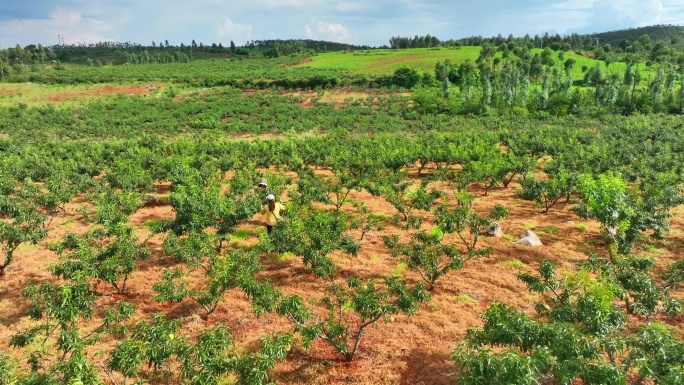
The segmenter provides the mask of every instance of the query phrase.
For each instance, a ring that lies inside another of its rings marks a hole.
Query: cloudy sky
[[[171,44],[190,43],[194,38],[197,42],[229,44],[232,39],[239,46],[251,40],[279,38],[306,38],[376,46],[387,44],[390,36],[409,36],[430,34],[444,40],[479,35],[488,37],[498,35],[550,34],[589,33],[658,24],[684,25],[684,0],[394,0],[258,0],[242,1],[214,0],[0,0],[0,47],[34,44],[54,45],[60,34],[66,44],[112,41],[149,44],[166,40]]]

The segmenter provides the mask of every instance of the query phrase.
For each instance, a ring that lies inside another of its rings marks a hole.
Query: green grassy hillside
[[[455,66],[468,60],[474,63],[477,59],[482,47],[473,47],[430,49],[425,48],[393,50],[389,49],[380,49],[351,52],[335,52],[319,54],[308,59],[295,66],[322,69],[342,69],[356,74],[379,75],[385,75],[392,74],[398,67],[407,66],[426,73],[434,71],[435,63],[449,59]],[[575,59],[575,64],[571,72],[573,80],[581,80],[584,76],[583,67],[591,68],[600,63],[605,66],[605,62],[571,52],[565,52],[563,61],[558,58],[558,53],[554,53],[554,58],[558,64],[569,59]],[[624,72],[627,64],[620,62],[609,64],[607,72]],[[542,49],[532,49],[531,54],[541,54]],[[501,58],[501,53],[496,55]]]
[[[343,69],[353,72],[374,75],[392,74],[398,67],[407,66],[422,71],[433,71],[436,62],[448,59],[454,63],[459,64],[467,60],[475,61],[478,57],[481,47],[465,47],[458,49],[406,49],[402,50],[380,49],[351,52],[340,52],[319,54],[304,62],[298,66],[314,68],[328,68]]]
[[[624,39],[630,42],[638,40],[642,35],[648,35],[652,41],[664,41],[670,43],[675,39],[675,45],[681,49],[684,45],[684,26],[666,25],[656,25],[650,26],[620,30],[591,34],[592,38],[598,38],[601,44],[609,44],[616,48]]]

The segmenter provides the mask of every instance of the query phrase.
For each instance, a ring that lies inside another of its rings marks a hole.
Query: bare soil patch
[[[303,108],[309,108],[313,107],[315,102],[320,103],[332,104],[337,109],[356,101],[370,104],[374,110],[379,109],[378,101],[378,97],[386,95],[377,90],[359,90],[348,88],[338,88],[340,89],[320,91],[321,93],[314,91],[299,91],[295,92],[285,91],[280,92],[280,96],[290,96],[302,98],[302,101],[299,105]],[[400,95],[410,95],[410,93],[403,93]],[[370,95],[374,97],[369,100]]]
[[[243,96],[245,94],[250,94],[262,92],[266,92],[264,90],[256,89],[243,89],[242,92]]]
[[[100,85],[84,88],[76,88],[66,91],[52,93],[46,101],[50,102],[77,101],[84,99],[88,99],[98,97],[108,97],[115,96],[120,94],[128,96],[137,95],[143,95],[151,93],[154,89],[148,86],[138,85]]]
[[[21,89],[17,87],[7,87],[9,88],[4,87],[2,88],[0,88],[0,97],[10,96],[13,95],[21,93]]]
[[[285,67],[287,68],[294,68],[300,66],[305,65],[309,63],[313,62],[313,59],[309,57],[303,59],[302,60],[295,64],[290,66]]]

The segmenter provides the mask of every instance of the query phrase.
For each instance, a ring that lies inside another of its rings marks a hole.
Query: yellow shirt
[[[267,225],[271,226],[275,226],[280,218],[280,211],[286,209],[283,205],[277,202],[276,203],[273,212],[269,211],[268,203],[262,207],[261,214],[266,215],[266,221]]]

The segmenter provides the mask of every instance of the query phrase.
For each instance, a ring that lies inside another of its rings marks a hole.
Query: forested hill
[[[360,46],[342,43],[305,39],[276,39],[274,40],[255,40],[248,42],[244,48],[250,51],[252,54],[259,53],[266,57],[273,57],[286,56],[292,54],[302,54],[308,51],[323,52],[335,51],[362,50],[372,48],[368,46]]]
[[[337,51],[371,49],[372,47],[365,45],[356,45],[336,42],[305,39],[273,39],[271,40],[256,40],[250,41],[244,46],[247,48],[251,48],[272,49],[276,47],[295,43],[300,44],[307,49],[319,51]]]
[[[614,47],[618,47],[620,43],[626,40],[630,42],[638,40],[641,36],[648,35],[652,41],[664,41],[680,47],[684,47],[684,26],[668,25],[655,25],[643,27],[590,34],[591,37],[598,38],[601,45],[608,44]]]

